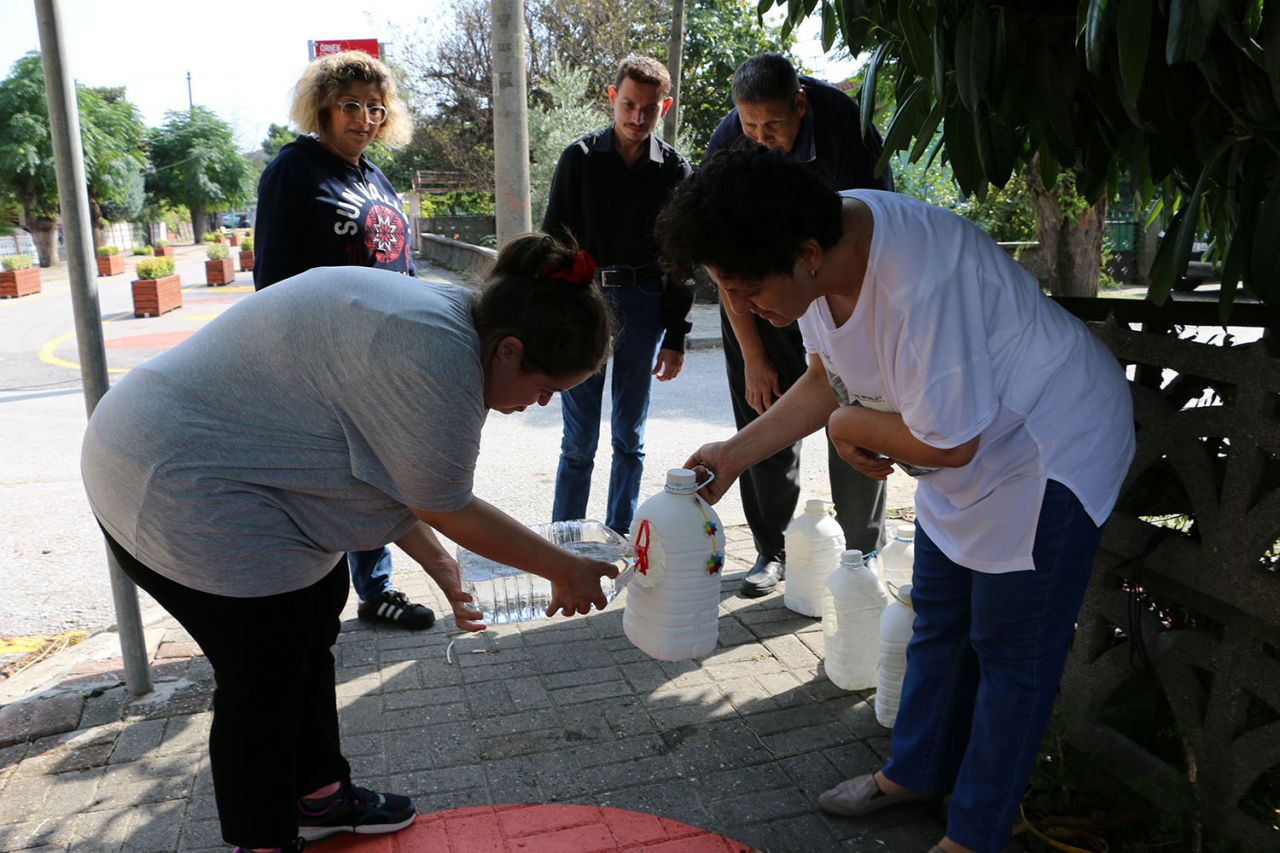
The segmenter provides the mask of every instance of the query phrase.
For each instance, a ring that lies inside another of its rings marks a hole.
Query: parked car
[[[1200,235],[1193,241],[1191,255],[1191,259],[1185,272],[1178,277],[1173,286],[1174,292],[1192,292],[1200,285],[1208,283],[1217,283],[1220,279],[1221,270],[1218,265],[1201,260],[1208,249],[1207,235]],[[1160,231],[1159,235],[1160,239],[1164,238],[1166,232]]]
[[[249,218],[247,213],[243,212],[228,212],[221,214],[220,222],[223,228],[244,228],[249,227]]]

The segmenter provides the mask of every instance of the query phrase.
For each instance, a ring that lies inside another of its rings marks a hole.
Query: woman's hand
[[[552,599],[546,611],[547,616],[554,616],[558,610],[565,616],[589,613],[593,605],[599,610],[603,610],[607,604],[600,582],[601,577],[617,578],[619,571],[614,564],[598,560],[566,554],[565,569],[558,578],[552,580]]]
[[[483,631],[487,627],[483,622],[483,612],[468,606],[473,599],[471,595],[463,591],[460,578],[460,567],[456,560],[446,553],[441,553],[421,563],[422,567],[437,585],[451,606],[457,626],[460,630],[471,632]]]
[[[702,446],[685,462],[683,467],[695,471],[698,481],[706,480],[708,472],[715,475],[714,480],[699,491],[700,496],[710,504],[716,504],[742,472],[731,462],[727,447],[727,442],[712,442]]]
[[[761,356],[757,358],[744,358],[744,399],[751,408],[759,414],[763,414],[782,393],[776,369],[767,356]]]

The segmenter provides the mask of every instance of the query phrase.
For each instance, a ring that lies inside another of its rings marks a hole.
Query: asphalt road
[[[94,632],[115,621],[102,539],[85,500],[79,474],[79,450],[86,417],[66,267],[44,272],[44,292],[0,304],[0,551],[0,637],[46,635],[73,628]],[[108,365],[113,379],[185,338],[252,291],[249,273],[240,273],[234,286],[205,287],[202,246],[179,246],[177,260],[184,287],[184,307],[157,319],[132,317],[130,287],[134,258],[128,258],[126,274],[97,279]],[[561,431],[558,399],[545,408],[509,416],[493,414],[485,427],[475,493],[528,524],[548,521]],[[655,384],[647,435],[648,456],[641,499],[659,490],[667,468],[681,464],[698,444],[732,434],[732,421],[720,349],[690,351],[683,374],[672,382]],[[830,497],[825,474],[826,456],[820,436],[809,438],[803,457],[803,497]],[[588,514],[602,519],[608,471],[607,413]],[[900,476],[891,481],[890,507],[911,506],[911,479]],[[717,507],[725,524],[744,523],[736,488]],[[719,334],[713,309],[701,309],[693,333],[709,339]],[[418,570],[406,557],[399,556],[397,572]],[[423,275],[446,281],[451,275],[427,268]]]

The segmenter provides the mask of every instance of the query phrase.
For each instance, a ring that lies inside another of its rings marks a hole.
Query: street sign
[[[378,39],[374,38],[359,39],[313,40],[308,41],[309,49],[309,58],[313,60],[319,56],[350,50],[362,51],[376,58],[380,58],[380,47]]]

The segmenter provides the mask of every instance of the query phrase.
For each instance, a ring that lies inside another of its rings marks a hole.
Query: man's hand
[[[776,369],[767,356],[756,358],[744,358],[744,398],[748,405],[759,414],[763,414],[782,393]]]
[[[710,504],[716,504],[742,472],[730,461],[725,442],[713,442],[704,445],[694,452],[682,467],[696,471],[699,481],[706,479],[706,473],[713,473],[716,479],[700,490],[699,494]]]
[[[608,605],[599,581],[601,577],[615,578],[620,571],[614,564],[583,557],[575,557],[566,553],[566,568],[557,579],[552,579],[552,598],[546,612],[547,617],[554,616],[558,610],[565,616],[589,613],[593,604],[600,611]]]
[[[460,579],[460,567],[456,560],[446,553],[441,553],[421,563],[422,567],[440,589],[451,605],[457,626],[460,630],[476,632],[485,630],[486,626],[482,621],[483,613],[469,606],[473,596],[463,591]]]
[[[656,364],[650,373],[660,381],[667,381],[676,377],[682,369],[684,358],[683,352],[668,348],[661,348],[658,354]]]

